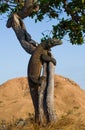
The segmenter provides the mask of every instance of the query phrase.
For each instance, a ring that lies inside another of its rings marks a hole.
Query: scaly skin
[[[33,82],[35,84],[39,84],[39,86],[41,81],[40,80],[40,76],[43,63],[44,62],[53,62],[55,66],[56,62],[55,59],[51,57],[51,54],[49,54],[49,49],[54,46],[62,44],[61,43],[61,41],[56,39],[49,39],[45,41],[38,45],[38,46],[35,51],[32,55],[29,62],[28,68],[28,72],[29,82]]]

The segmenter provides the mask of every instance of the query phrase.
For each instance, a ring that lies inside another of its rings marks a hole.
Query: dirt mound
[[[75,82],[70,80],[70,79],[57,75],[55,75],[55,91],[54,95],[55,99],[55,110],[58,116],[59,121],[65,120],[67,122],[65,123],[71,122],[72,126],[74,124],[85,124],[85,91],[80,88]],[[30,113],[33,113],[33,107],[29,91],[28,83],[27,82],[27,78],[21,77],[23,78],[17,78],[10,80],[5,83],[1,85],[0,86],[0,120],[4,120],[8,121],[15,120],[21,118],[25,119],[26,118],[27,118]]]

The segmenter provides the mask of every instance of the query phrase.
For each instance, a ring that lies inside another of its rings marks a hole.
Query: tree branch
[[[63,5],[65,9],[65,11],[69,13],[74,21],[78,24],[78,22],[80,19],[80,18],[77,12],[72,12],[71,8],[68,7],[68,4],[66,0],[64,0],[63,3]]]
[[[37,0],[25,0],[23,8],[17,12],[17,15],[22,19],[26,18],[26,17],[31,15],[33,11],[34,12],[37,12],[39,9],[39,5],[37,4]],[[11,27],[12,17],[12,16],[8,19],[6,27],[7,26],[9,29]]]
[[[39,6],[35,3],[37,3],[37,0],[25,0],[24,7],[17,13],[22,19],[28,17],[26,16],[30,16],[33,11],[35,12],[39,10]]]
[[[12,14],[14,15],[7,21],[7,27],[12,27],[17,37],[21,44],[21,45],[27,53],[32,54],[38,45],[38,43],[37,43],[33,40],[31,38],[30,34],[28,33],[24,24],[20,17],[16,14]]]

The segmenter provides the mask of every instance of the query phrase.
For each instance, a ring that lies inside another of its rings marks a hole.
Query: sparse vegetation
[[[15,121],[14,120],[9,123],[5,122],[4,120],[0,121],[0,130],[85,130],[85,125],[81,123],[82,124],[78,124],[78,122],[75,126],[74,121],[73,119],[68,117],[69,116],[63,116],[63,118],[59,119],[57,123],[55,125],[54,123],[46,125],[47,124],[43,124],[43,126],[40,126],[34,122],[34,118],[33,115],[30,115],[29,118],[25,119],[26,120],[22,119],[19,119]]]

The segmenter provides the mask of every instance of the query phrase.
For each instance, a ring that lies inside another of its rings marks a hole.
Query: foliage
[[[17,12],[23,7],[24,1],[25,0],[20,0],[20,2],[17,1],[19,0],[0,0],[0,14],[7,13],[9,15],[12,13]]]
[[[52,36],[57,38],[61,39],[66,35],[68,35],[72,44],[80,44],[84,43],[85,31],[85,1],[83,0],[38,0],[38,3],[40,7],[39,11],[37,13],[33,12],[31,16],[33,18],[35,18],[35,22],[40,21],[42,21],[45,17],[46,15],[51,21],[51,19],[55,19],[56,21],[56,25],[53,25],[52,34]],[[2,14],[8,12],[9,14],[15,12],[19,11],[23,6],[23,4],[24,0],[19,0],[19,2],[16,1],[18,0],[1,0],[0,3],[0,14]]]
[[[47,16],[51,19],[55,19],[57,24],[58,21],[58,24],[54,25],[53,24],[53,28],[52,32],[54,38],[55,37],[61,39],[67,34],[69,35],[70,41],[73,44],[81,44],[83,43],[85,39],[84,40],[85,30],[85,2],[84,4],[81,0],[77,1],[79,0],[38,0],[40,4],[40,9],[37,14],[34,15],[36,15],[36,19],[40,21],[45,17],[43,16]]]

